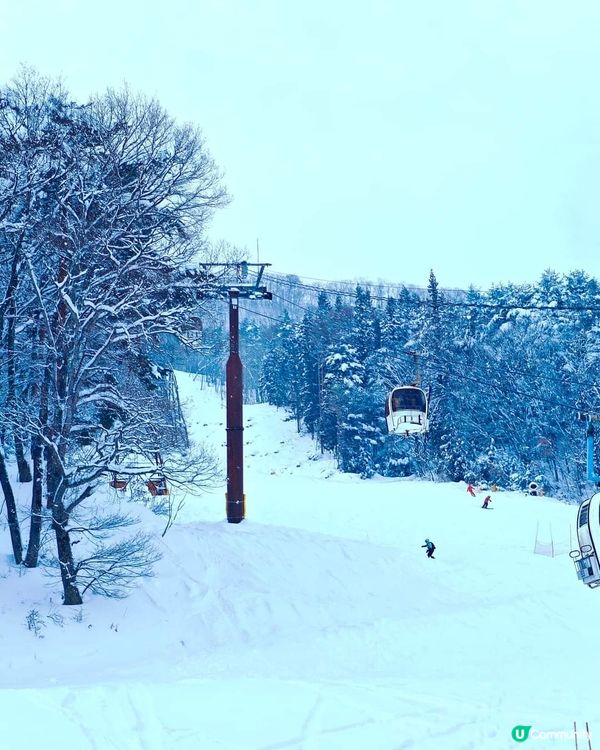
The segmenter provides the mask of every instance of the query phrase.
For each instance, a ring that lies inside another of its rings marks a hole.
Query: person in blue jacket
[[[436,548],[433,542],[432,543],[429,539],[425,539],[425,544],[420,546],[422,546],[422,548],[426,548],[426,553],[428,558],[430,558],[435,559],[433,555],[433,551],[434,552]]]

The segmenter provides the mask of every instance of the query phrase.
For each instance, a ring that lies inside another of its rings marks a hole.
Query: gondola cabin
[[[416,386],[398,386],[392,390],[387,399],[385,413],[389,433],[407,436],[423,433],[428,430],[428,399],[425,391]]]
[[[570,555],[574,562],[578,579],[593,589],[600,585],[600,565],[598,557],[598,553],[600,542],[600,493],[596,493],[589,499],[583,502],[579,507],[577,519],[577,537],[579,549],[571,551]]]
[[[115,473],[113,473],[111,481],[109,483],[110,487],[116,490],[123,491],[127,488],[128,484],[128,480],[125,478],[120,476]]]
[[[157,473],[148,480],[146,484],[149,491],[153,497],[160,496],[167,496],[171,494],[165,477],[162,471],[164,464],[163,460],[159,451],[158,450],[154,452],[154,457]]]
[[[170,491],[165,478],[158,476],[152,478],[147,481],[147,487],[150,493],[153,497],[160,496],[166,496],[170,494]]]

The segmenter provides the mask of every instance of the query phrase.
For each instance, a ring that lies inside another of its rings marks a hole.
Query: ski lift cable
[[[302,286],[308,289],[323,291],[327,293],[339,294],[346,296],[356,296],[356,292],[351,292],[322,288],[315,285],[304,284],[300,281],[293,281],[290,277],[302,278],[329,284],[350,284],[364,287],[368,289],[378,286],[386,286],[390,288],[405,289],[409,291],[427,292],[429,288],[412,285],[382,282],[356,281],[337,281],[321,279],[317,279],[296,274],[285,274],[270,270],[266,275],[271,277],[274,281],[287,284],[291,286]],[[513,309],[520,309],[524,307],[528,309],[547,309],[554,310],[559,309],[574,310],[600,310],[600,305],[584,306],[551,304],[545,305],[521,305],[493,303],[452,303],[443,300],[440,305],[447,305],[458,306],[462,305],[476,307],[480,305]],[[476,287],[472,286],[468,289],[445,287],[440,286],[438,291],[458,293],[465,295],[475,292],[485,294],[488,292],[480,292]],[[388,297],[371,296],[372,300],[387,301]]]
[[[259,312],[240,306],[239,309],[277,323],[292,325],[300,325],[292,321],[274,317],[264,313]],[[557,402],[551,402],[538,396],[533,397],[528,393],[515,391],[515,393],[539,400],[545,401],[571,409],[578,410],[577,407],[563,403]],[[600,384],[587,382],[579,380],[572,380],[571,382],[591,390],[600,386]],[[527,376],[531,374],[519,369],[515,369],[511,372]],[[476,380],[465,375],[464,379],[469,379],[475,382],[487,384],[487,381]],[[438,360],[436,364],[439,368],[443,368],[448,365]],[[444,369],[444,373],[456,377],[461,377],[455,372],[449,372]],[[302,309],[310,313],[311,310],[298,305]],[[548,378],[540,378],[547,382]],[[408,355],[408,352],[403,352]]]
[[[507,303],[463,302],[456,302],[444,300],[439,300],[438,307],[484,309],[505,311],[512,310],[523,310],[547,312],[553,313],[562,311],[573,312],[600,312],[600,305],[538,305]],[[285,280],[272,278],[273,281],[286,284],[293,288],[298,288],[314,292],[322,292],[334,296],[341,296],[356,299],[356,292],[326,289],[310,285],[292,283]],[[411,300],[404,303],[397,298],[391,298],[402,304],[424,307],[432,304],[427,300]],[[371,295],[371,301],[387,302],[391,297],[382,297]]]
[[[242,306],[239,306],[239,309],[244,311],[276,322],[285,323],[296,324],[292,321],[287,321],[282,318],[278,318],[254,311]],[[308,313],[313,312],[314,309],[308,308],[285,298],[285,297],[274,292],[271,294],[286,303],[296,307]]]
[[[510,378],[517,375],[527,378],[535,378],[539,381],[544,382],[551,382],[550,378],[542,373],[537,373],[516,367],[510,367],[510,365],[507,373]],[[600,382],[593,380],[591,381],[573,377],[568,377],[564,385],[569,386],[580,386],[589,391],[600,388]],[[441,362],[438,357],[437,362],[438,365],[444,365],[447,363]]]
[[[473,382],[484,386],[489,390],[494,390],[505,396],[507,391],[500,385],[470,376],[458,373],[454,371],[441,370],[441,372],[449,377],[453,377],[460,380]],[[519,390],[515,389],[511,391],[514,394],[521,395],[533,401],[550,404],[556,406],[575,412],[581,411],[581,409],[573,405],[553,400]]]
[[[510,367],[507,374],[511,377],[515,375],[519,375],[526,378],[537,377],[537,380],[544,382],[550,382],[550,378],[536,373],[519,368]],[[578,385],[588,390],[592,390],[595,388],[600,388],[600,382],[589,381],[585,381],[578,378],[569,378],[567,385]],[[443,366],[447,364],[438,359],[437,358],[436,363],[439,366]],[[407,352],[402,352],[405,354],[410,354]]]
[[[296,274],[288,274],[272,271],[268,274],[272,277],[278,277],[283,276],[285,278],[289,276],[298,276],[298,278],[329,284],[336,284],[343,283],[363,285],[367,287],[373,287],[382,286],[399,290],[406,289],[409,291],[419,291],[426,292],[428,288],[409,284],[393,283],[382,281],[377,282],[346,280],[345,281],[317,278],[301,275],[301,277]],[[467,293],[468,290],[448,287],[440,287],[440,291],[449,292]]]
[[[462,302],[445,300],[440,300],[437,306],[449,308],[466,308],[496,310],[506,311],[511,310],[523,310],[555,313],[556,312],[600,312],[600,305],[576,305],[554,304],[539,305],[511,303]],[[293,282],[287,279],[277,277],[272,274],[263,275],[275,283],[281,283],[291,288],[300,289],[315,293],[323,292],[332,296],[337,296],[355,299],[357,295],[355,292],[324,288],[314,285],[310,285],[299,282]],[[431,306],[430,300],[411,300],[404,303],[397,298],[371,295],[371,301],[386,302],[390,299],[395,299],[397,303],[415,306]],[[451,290],[455,291],[462,291],[466,294],[467,290]]]
[[[294,325],[292,321],[287,321],[281,318],[276,318],[260,312],[252,310],[248,308],[238,305],[239,309],[246,312],[275,322],[284,324],[287,323]]]
[[[306,312],[311,312],[316,308],[311,309],[290,300],[277,293],[273,292],[271,296],[276,297],[286,303],[296,307]]]
[[[474,382],[505,394],[505,388],[501,385],[485,380],[456,372],[456,370],[448,371],[445,366],[437,362],[440,372],[445,375],[463,380]],[[580,407],[575,406],[571,403],[562,402],[525,392],[518,389],[511,389],[513,394],[521,395],[531,400],[550,404],[576,412],[581,411]]]
[[[442,373],[452,377],[473,382],[503,391],[502,386],[496,385],[487,381],[475,378],[471,376],[461,375],[454,371],[450,372],[446,369],[447,365],[438,360],[436,363]],[[533,400],[547,403],[574,411],[581,411],[580,407],[534,395],[518,390],[513,390],[514,393],[521,395]],[[296,325],[293,322],[271,316],[240,306],[240,310],[247,312],[277,323]],[[274,293],[274,295],[289,303],[294,305],[307,312],[311,312],[311,310]],[[573,382],[587,388],[591,389],[599,385],[578,380]],[[528,375],[522,370],[513,370],[523,375]],[[408,356],[410,356],[408,352],[403,352]],[[543,377],[542,380],[548,380]]]
[[[505,393],[503,386],[475,377],[457,373],[456,371],[450,371],[446,369],[446,365],[436,361],[435,363],[439,367],[439,371],[449,377],[453,377],[483,385],[490,389],[493,389],[501,393]],[[582,409],[569,403],[553,400],[519,390],[513,389],[512,393],[521,395],[531,400],[550,404],[576,412]],[[241,309],[272,321],[282,323],[290,322],[282,319],[275,318],[262,313],[255,312],[247,309],[240,306]],[[404,353],[409,356],[408,352]]]

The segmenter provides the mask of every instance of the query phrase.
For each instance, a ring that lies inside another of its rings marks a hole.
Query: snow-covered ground
[[[567,731],[588,721],[600,738],[600,710],[595,683],[600,671],[594,628],[600,617],[600,591],[591,591],[577,581],[568,551],[576,507],[516,493],[494,493],[491,513],[465,492],[465,485],[377,479],[366,481],[339,473],[306,436],[298,436],[283,411],[264,405],[245,407],[247,521],[236,526],[225,523],[224,489],[189,499],[179,521],[161,541],[162,520],[148,514],[147,522],[156,529],[163,557],[152,577],[124,601],[89,598],[82,608],[62,608],[56,583],[51,590],[40,570],[22,571],[10,566],[8,532],[2,534],[0,647],[3,667],[0,677],[1,746],[52,750],[384,750],[457,750],[514,748],[511,730],[516,725],[531,725],[539,731]],[[214,391],[201,389],[191,376],[178,376],[193,438],[213,444],[224,461],[224,403]],[[537,528],[540,541],[553,540],[561,554],[553,558],[532,554]],[[427,536],[437,544],[435,560],[427,559],[421,546]],[[574,746],[573,739],[535,741],[537,747]],[[42,623],[37,634],[25,622],[33,609]]]

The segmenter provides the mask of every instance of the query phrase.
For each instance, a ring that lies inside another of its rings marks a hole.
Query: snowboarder
[[[488,509],[489,504],[491,501],[491,496],[489,495],[487,496],[486,496],[483,503],[481,507],[487,509]]]
[[[473,487],[471,483],[469,483],[467,487],[467,491],[471,496],[475,497],[475,492]]]
[[[430,558],[435,559],[433,555],[433,551],[434,552],[436,548],[434,544],[429,539],[425,539],[425,544],[420,546],[423,548],[426,548],[426,553],[428,558]]]

